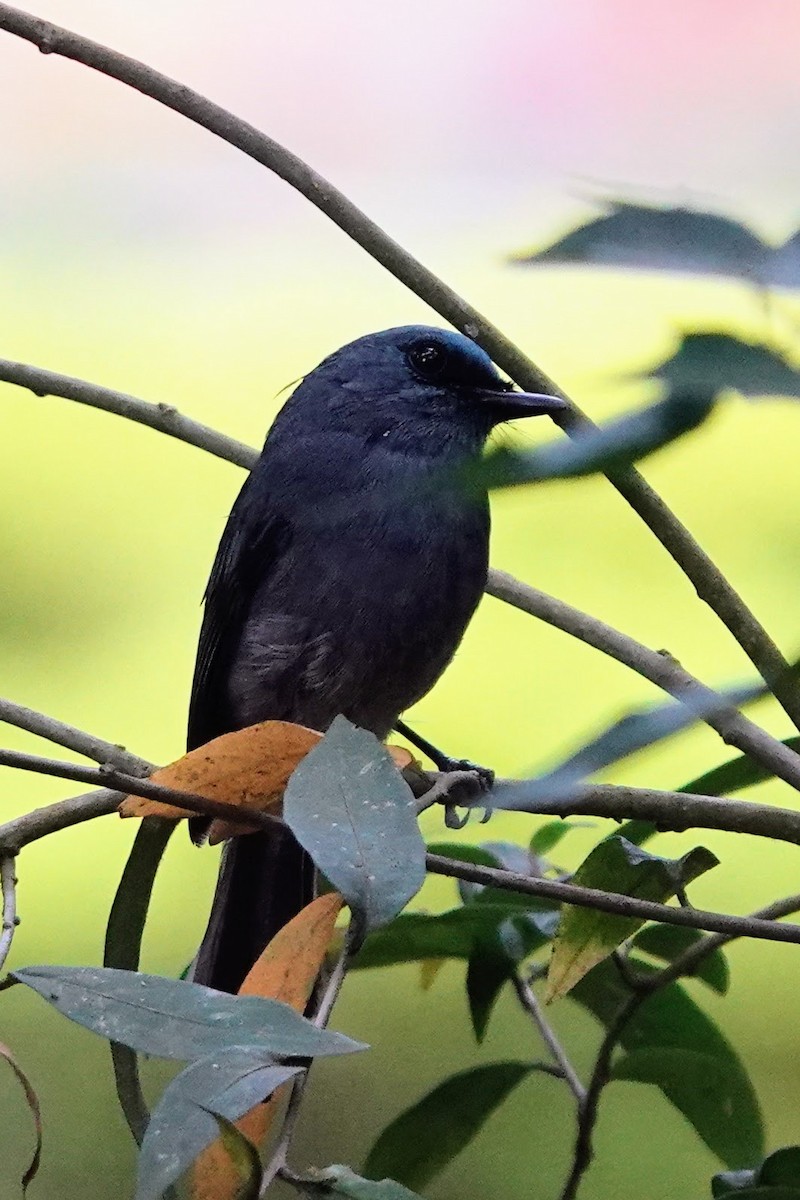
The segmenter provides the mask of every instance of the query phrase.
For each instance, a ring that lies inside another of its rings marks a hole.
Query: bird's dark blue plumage
[[[454,654],[484,588],[488,565],[489,517],[487,496],[465,488],[458,469],[479,457],[491,429],[502,420],[562,408],[562,401],[514,392],[481,349],[457,333],[411,325],[363,337],[332,354],[302,381],[274,421],[261,455],[231,511],[208,584],[190,708],[188,747],[196,747],[223,733],[267,719],[282,719],[324,730],[338,713],[385,738],[402,712],[430,689]],[[210,923],[194,970],[196,980],[234,991],[270,936],[309,900],[313,871],[289,833],[247,835],[234,840],[226,850]]]

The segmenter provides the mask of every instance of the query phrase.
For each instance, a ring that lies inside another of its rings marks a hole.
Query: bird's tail
[[[224,850],[209,922],[190,976],[194,981],[225,992],[236,993],[250,969],[273,936],[314,898],[314,863],[287,828],[234,837]]]

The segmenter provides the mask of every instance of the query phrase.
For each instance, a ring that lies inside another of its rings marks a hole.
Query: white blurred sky
[[[446,212],[457,201],[456,221],[471,222],[492,196],[501,209],[528,205],[532,238],[550,232],[549,220],[566,200],[590,194],[596,185],[715,200],[781,235],[798,216],[796,179],[800,130],[800,5],[794,0],[674,0],[669,4],[643,0],[413,0],[392,4],[370,0],[299,0],[278,4],[260,0],[231,0],[222,8],[193,0],[41,0],[35,12],[142,59],[205,93],[286,144],[389,221]],[[44,222],[57,204],[71,221],[119,236],[289,220],[299,202],[212,138],[119,85],[0,33],[0,218],[20,228]]]

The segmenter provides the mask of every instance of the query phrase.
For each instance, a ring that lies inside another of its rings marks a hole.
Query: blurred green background
[[[587,178],[716,200],[777,238],[796,216],[797,8],[787,3],[678,4],[494,2],[390,6],[230,3],[224,24],[194,1],[131,5],[55,0],[40,13],[141,57],[204,91],[299,150],[512,336],[599,419],[644,398],[619,376],[665,355],[679,331],[709,325],[769,335],[774,321],[754,294],[735,284],[507,267],[503,255],[559,232],[586,210]],[[285,388],[337,345],[372,329],[436,318],[267,172],[147,101],[74,65],[45,58],[2,35],[2,354],[165,402],[258,445]],[[224,520],[243,477],[238,469],[150,431],[76,405],[2,386],[0,646],[4,694],[164,762],[180,755],[203,587]],[[493,563],[671,653],[710,683],[744,679],[748,665],[657,544],[603,479],[504,494],[494,501]],[[493,600],[485,601],[449,673],[411,716],[430,739],[508,774],[543,769],[608,721],[657,695],[623,668]],[[384,1123],[446,1074],[474,1062],[541,1054],[533,1031],[504,995],[480,1051],[471,1040],[460,966],[448,965],[425,994],[412,967],[352,977],[333,1024],[373,1044],[370,1052],[316,1070],[296,1162],[358,1161]],[[797,410],[731,402],[698,433],[647,463],[644,472],[726,572],[789,655],[798,655]],[[42,1096],[46,1136],[43,1168],[30,1193],[46,1199],[129,1195],[134,1155],[115,1102],[107,1047],[17,988],[3,996],[0,1036],[18,1055]],[[105,918],[135,829],[110,818],[31,846],[19,861],[21,919],[11,964],[99,962]],[[765,1107],[771,1147],[800,1140],[797,1012],[800,960],[792,947],[755,944],[731,949],[734,982],[729,1000],[697,994],[739,1048]],[[654,1089],[618,1082],[608,1089],[585,1198],[703,1196],[716,1161]],[[427,1190],[430,1198],[556,1196],[572,1142],[567,1091],[543,1075],[525,1082],[464,1154]],[[158,885],[144,966],[176,974],[191,957],[203,926],[215,874],[215,855],[176,837]],[[706,835],[723,865],[692,888],[695,904],[743,912],[797,887],[793,850]],[[615,771],[613,779],[669,788],[727,756],[713,733],[700,729]],[[0,1200],[16,1197],[31,1138],[28,1117],[9,1071],[0,1071]],[[2,770],[0,784],[5,815],[72,793],[68,785]],[[551,1018],[586,1072],[598,1030],[565,1001]],[[528,839],[532,819],[494,818],[488,836]],[[600,827],[573,835],[562,857],[576,865]],[[454,895],[446,883],[430,884],[420,903],[441,907]],[[5,728],[2,744],[47,752],[37,740]],[[764,704],[759,713],[772,730],[788,735],[787,719]],[[751,795],[790,805],[787,789],[768,784]],[[671,854],[701,839],[668,835],[656,845]],[[168,1074],[154,1063],[147,1070],[154,1090]]]

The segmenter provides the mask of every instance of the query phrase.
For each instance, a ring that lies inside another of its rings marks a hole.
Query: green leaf
[[[177,823],[152,817],[141,821],[112,904],[106,931],[103,966],[135,972],[139,966],[142,940],[156,873]],[[110,1047],[117,1093],[123,1113],[136,1143],[140,1146],[150,1118],[140,1081],[137,1055],[128,1047],[112,1041]]]
[[[241,1181],[241,1185],[237,1192],[235,1200],[259,1200],[262,1176],[262,1169],[258,1150],[249,1139],[245,1137],[234,1123],[217,1113],[210,1113],[217,1124],[221,1141]]]
[[[698,942],[704,939],[705,935],[699,930],[684,927],[655,924],[646,926],[634,936],[633,943],[640,950],[670,963]],[[699,965],[691,974],[704,982],[715,991],[724,996],[728,992],[730,977],[727,961],[722,950],[718,948],[704,956]]]
[[[781,396],[800,397],[800,372],[779,353],[768,345],[748,342],[725,333],[694,332],[684,335],[678,348],[672,356],[645,373],[646,377],[660,380],[670,388],[682,391],[713,391],[734,390],[747,397]]]
[[[765,1158],[757,1173],[757,1181],[759,1185],[768,1185],[772,1187],[779,1185],[793,1186],[800,1188],[800,1147],[795,1146],[781,1148]]]
[[[678,791],[714,796],[723,795],[738,791],[768,780],[775,777],[771,771],[745,755],[739,755],[683,785]],[[783,740],[783,744],[796,752],[800,753],[800,736],[794,736]]]
[[[620,1044],[628,1055],[659,1051],[665,1051],[663,1080],[654,1076],[651,1080],[690,1122],[706,1145],[731,1168],[747,1167],[763,1158],[763,1127],[758,1101],[746,1072],[733,1048],[711,1019],[687,994],[680,984],[673,983],[648,995],[621,1031]],[[630,992],[614,965],[606,960],[581,979],[570,994],[571,998],[589,1010],[607,1029],[614,1023],[623,1005],[629,1001]],[[696,1056],[714,1062],[716,1089],[702,1092],[702,1105],[698,1101],[695,1077],[691,1072],[685,1075],[669,1068],[669,1051],[676,1055]],[[637,972],[652,974],[654,969],[633,955],[630,963]]]
[[[546,944],[553,935],[558,919],[557,912],[521,911],[521,905],[488,903],[482,894],[475,903],[438,914],[402,913],[390,925],[372,933],[351,965],[351,969],[363,969],[431,959],[451,958],[470,959],[479,947],[492,940],[497,930],[508,917],[520,918],[514,923],[524,946],[523,956],[533,952]]]
[[[533,1068],[529,1064],[518,1062],[500,1062],[469,1069],[447,1079],[397,1118],[382,1132],[368,1156],[363,1170],[370,1176],[389,1176],[415,1189],[422,1188],[472,1140],[495,1109]]]
[[[389,753],[373,734],[357,728],[340,715],[335,719],[322,741],[309,752],[292,774],[284,796],[284,819],[327,879],[339,890],[366,932],[388,923],[418,891],[425,879],[425,847],[417,821],[415,797],[397,769]]]
[[[500,992],[512,973],[515,965],[512,959],[498,947],[490,944],[476,948],[469,960],[466,977],[466,987],[470,1014],[474,1032],[478,1043],[482,1042],[486,1034],[491,1013]]]
[[[630,820],[619,825],[617,833],[631,843],[639,846],[643,845],[659,832],[655,825],[650,822],[638,820]]]
[[[341,1196],[348,1197],[352,1200],[423,1200],[418,1194],[391,1179],[376,1181],[368,1179],[354,1173],[349,1167],[342,1165],[334,1165],[322,1170],[309,1170],[302,1176],[303,1182],[308,1184],[307,1196]]]
[[[194,1062],[174,1078],[166,1088],[153,1114],[145,1135],[139,1159],[135,1200],[155,1200],[184,1173],[201,1152],[218,1137],[217,1116],[235,1121],[301,1071],[302,1067],[277,1064],[263,1047],[256,1045],[232,1046]]]
[[[579,478],[626,467],[664,447],[699,426],[711,414],[716,398],[715,389],[698,387],[671,387],[666,398],[572,437],[534,450],[517,450],[502,446],[481,460],[479,474],[486,487],[494,489],[556,479]]]
[[[523,265],[579,264],[726,276],[764,283],[768,276],[773,252],[747,225],[721,214],[681,207],[643,205],[615,199],[609,202],[610,212],[586,222],[542,250],[514,256],[511,261]]]
[[[118,1041],[138,1051],[164,1058],[190,1060],[218,1052],[231,1045],[252,1044],[281,1057],[305,1057],[349,1053],[366,1047],[338,1033],[317,1029],[285,1003],[253,996],[231,996],[194,983],[116,969],[37,966],[14,971],[11,977],[35,990],[64,1015],[110,1040]]]
[[[718,862],[715,856],[703,847],[698,847],[676,860],[655,856],[615,835],[601,842],[594,848],[575,873],[573,882],[582,886],[662,903]],[[584,907],[564,905],[548,974],[547,1001],[565,995],[583,975],[604,958],[643,924],[643,918],[619,916]]]
[[[456,860],[482,866],[497,868],[502,866],[497,856],[484,846],[477,846],[463,843],[435,842],[426,846],[428,852]],[[483,885],[458,878],[456,882],[462,904],[468,903],[483,890]]]
[[[622,718],[578,750],[555,769],[535,778],[496,785],[491,796],[493,809],[537,812],[537,804],[571,797],[586,778],[625,758],[733,705],[737,706],[761,697],[766,691],[762,683],[709,694],[705,692],[685,694],[681,702],[672,702]]]
[[[530,851],[537,856],[545,857],[562,841],[565,836],[575,829],[592,827],[593,823],[589,822],[571,822],[565,818],[547,822],[536,830],[530,841]]]

